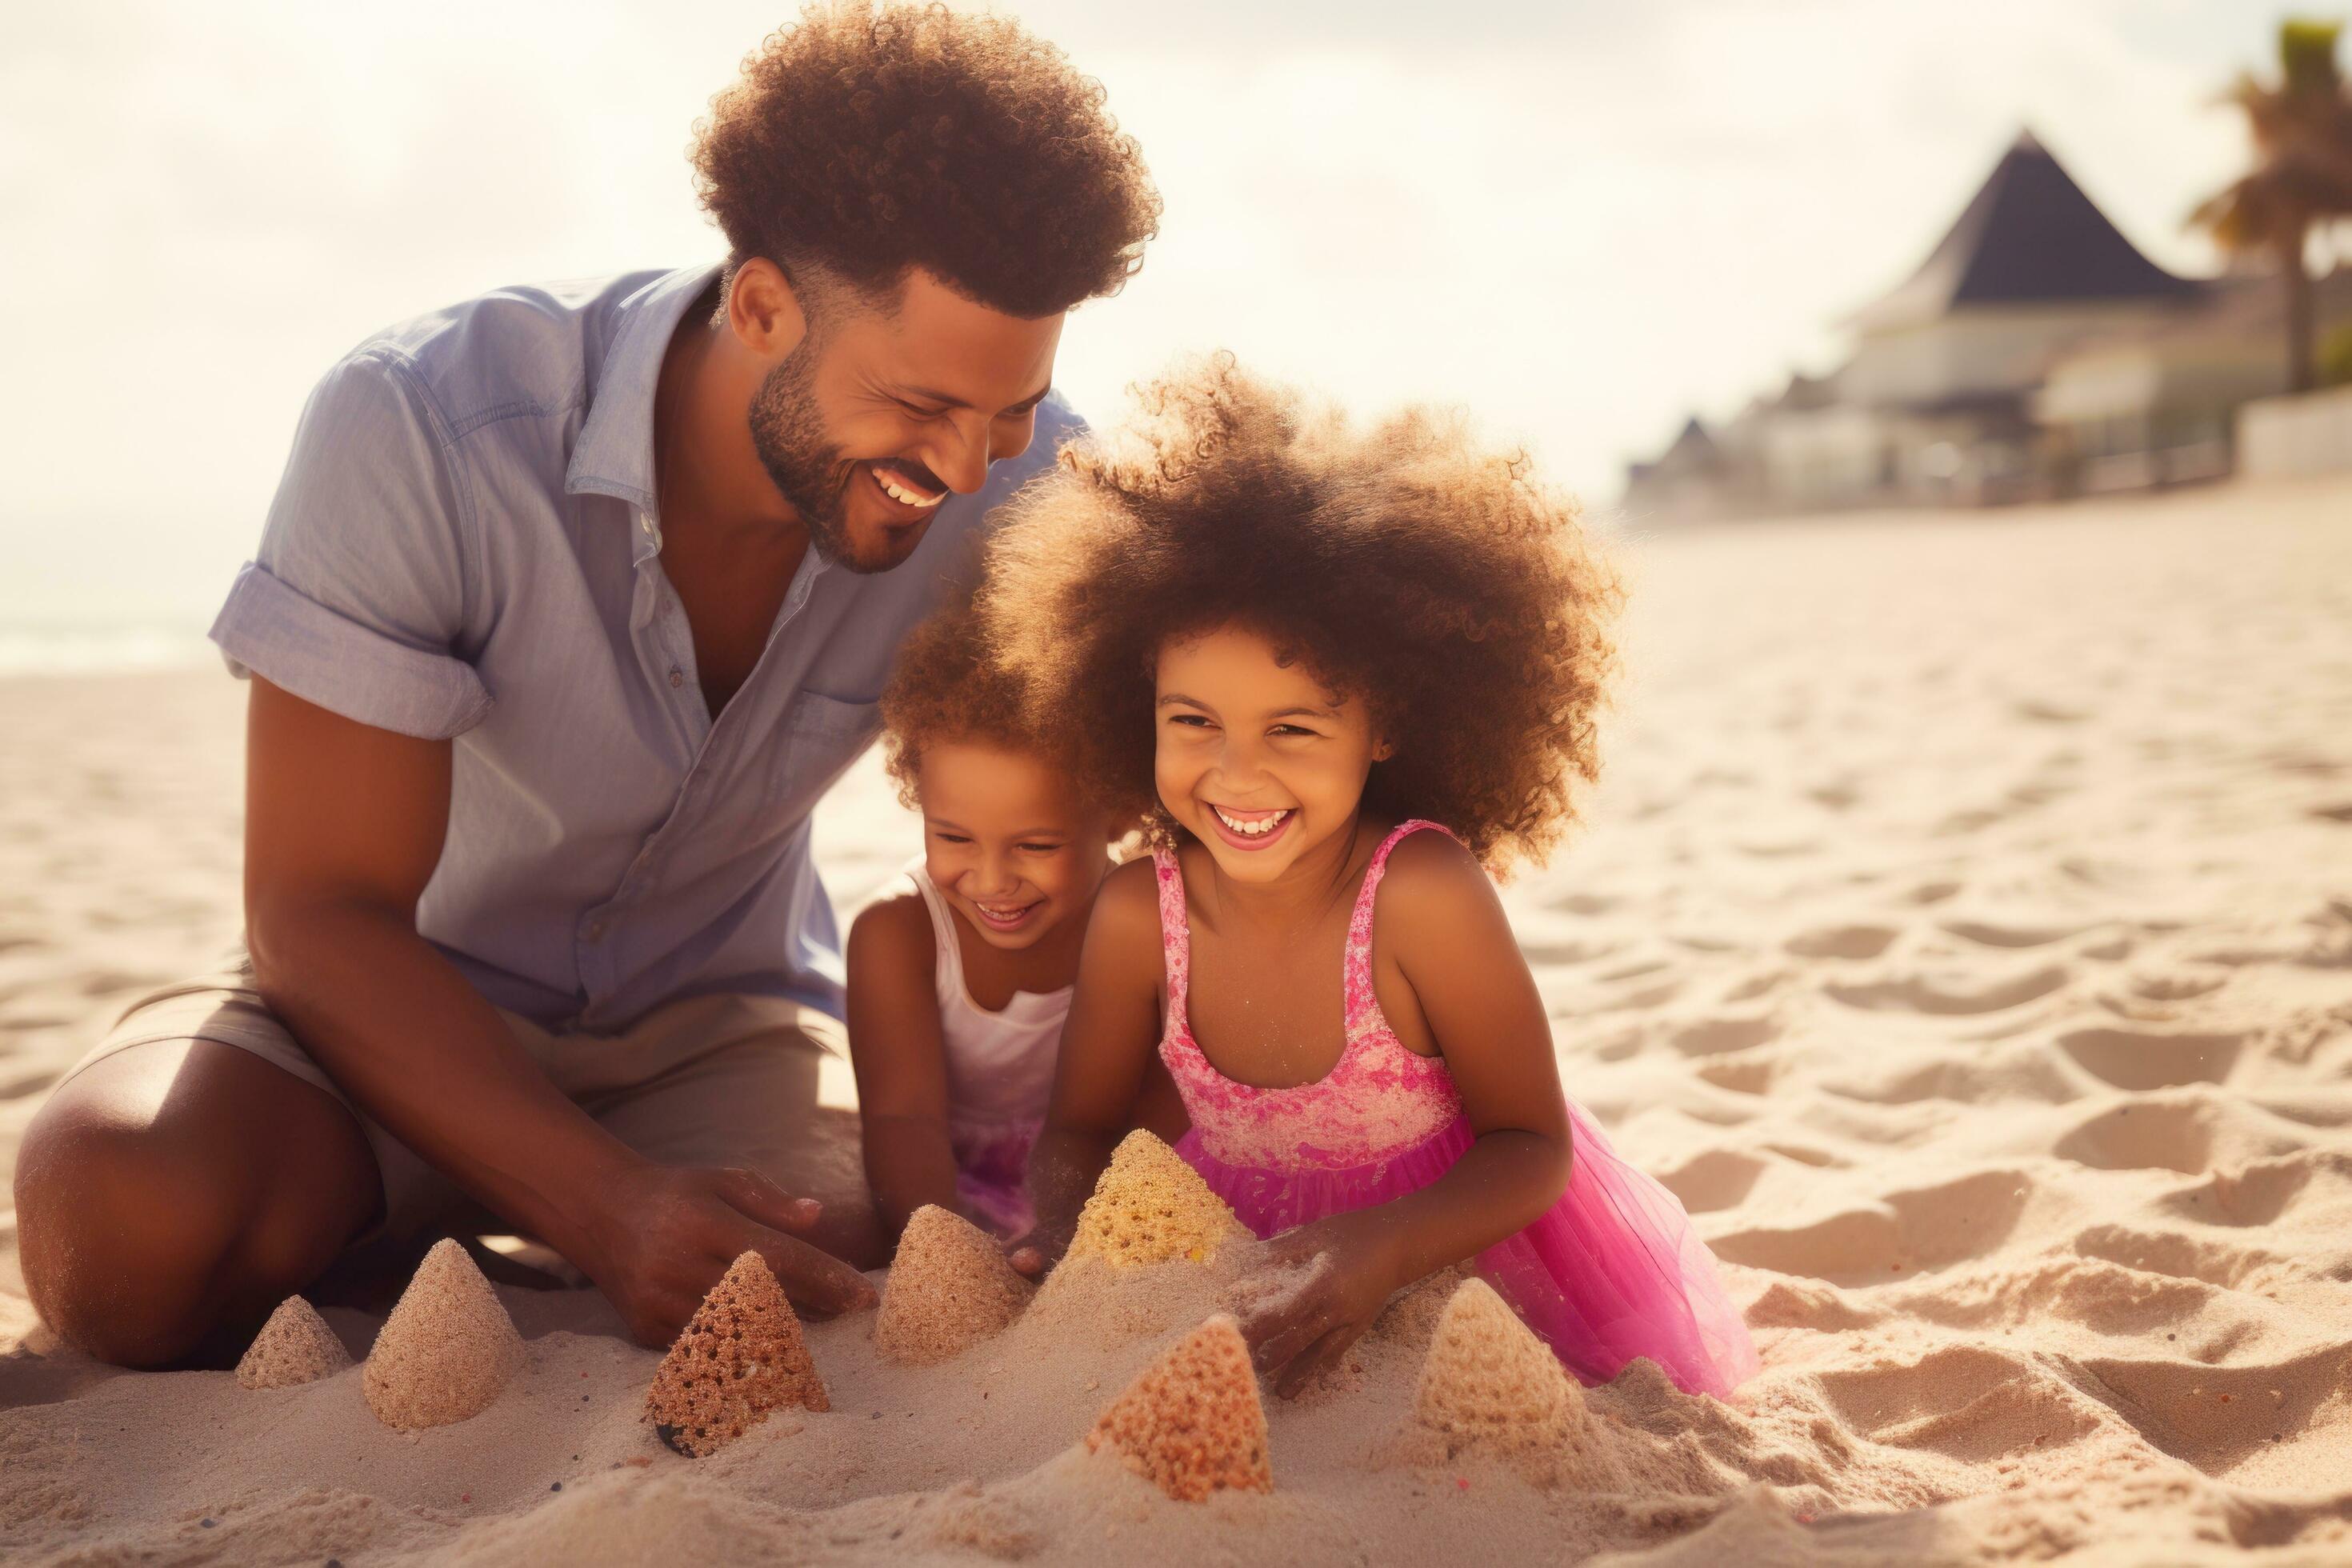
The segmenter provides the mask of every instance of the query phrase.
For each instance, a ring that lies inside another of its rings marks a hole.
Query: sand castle
[[[885,1360],[909,1365],[925,1365],[945,1361],[1004,1330],[1019,1313],[1035,1289],[1009,1266],[997,1244],[976,1226],[948,1210],[926,1204],[911,1215],[887,1279],[874,1330],[877,1349]]]
[[[1439,1320],[1418,1379],[1408,1447],[1447,1460],[1472,1453],[1507,1461],[1543,1484],[1570,1479],[1601,1489],[1624,1484],[1622,1466],[1586,1406],[1580,1387],[1569,1379],[1556,1357],[1485,1280],[1472,1277],[1456,1288]]]
[[[1097,1257],[1119,1268],[1180,1259],[1211,1262],[1223,1246],[1249,1236],[1230,1209],[1172,1149],[1150,1132],[1139,1129],[1121,1141],[1081,1213],[1068,1258]]]
[[[645,1417],[667,1446],[688,1457],[703,1457],[731,1442],[779,1408],[798,1407],[821,1412],[830,1409],[828,1393],[808,1352],[799,1320],[768,1266],[756,1252],[745,1251],[708,1295],[660,1364],[648,1392]]]
[[[236,1376],[242,1386],[254,1390],[292,1386],[310,1383],[348,1368],[353,1363],[347,1350],[308,1300],[299,1295],[289,1297],[276,1309],[236,1366]]]
[[[1130,1469],[1178,1501],[1201,1501],[1218,1489],[1272,1491],[1265,1415],[1247,1349],[1233,1317],[1220,1314],[1206,1321],[1161,1355],[1103,1413],[1085,1440],[1089,1452],[1110,1447]]]
[[[429,1251],[378,1335],[362,1370],[362,1391],[373,1412],[387,1426],[407,1432],[461,1421],[479,1413],[495,1401],[523,1361],[523,1344],[508,1313],[470,1257],[456,1240],[444,1238]]]

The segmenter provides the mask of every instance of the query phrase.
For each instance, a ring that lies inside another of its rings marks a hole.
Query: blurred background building
[[[1902,284],[1843,321],[1850,345],[1840,367],[1822,378],[1798,374],[1714,430],[1695,416],[1655,459],[1629,465],[1622,508],[1634,518],[1741,516],[1881,506],[1986,505],[2216,479],[2243,469],[2277,474],[2352,466],[2352,268],[2306,273],[2306,241],[2352,209],[2352,105],[2335,64],[2336,26],[2292,22],[2282,28],[2280,85],[2242,79],[2229,97],[2248,111],[2261,160],[2255,170],[2200,208],[2195,222],[2213,231],[2233,265],[2210,279],[2179,277],[2145,257],[2030,131],[2021,132],[1927,258]]]

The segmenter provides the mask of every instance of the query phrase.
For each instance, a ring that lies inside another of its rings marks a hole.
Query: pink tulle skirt
[[[950,1126],[950,1142],[958,1165],[958,1196],[969,1215],[1003,1237],[1018,1237],[1031,1228],[1035,1220],[1026,1184],[1026,1161],[1037,1130],[1034,1124]]]
[[[1570,1101],[1574,1157],[1569,1187],[1558,1202],[1527,1228],[1478,1254],[1470,1265],[1551,1348],[1570,1371],[1586,1384],[1605,1383],[1638,1356],[1656,1362],[1685,1392],[1727,1396],[1757,1369],[1758,1361],[1741,1315],[1727,1298],[1714,1260],[1677,1200],[1654,1179],[1621,1161],[1591,1121]],[[1186,1134],[1177,1150],[1262,1239],[1336,1213],[1356,1210],[1415,1192],[1442,1177],[1475,1140],[1467,1120],[1460,1118],[1425,1141],[1372,1163],[1333,1169],[1232,1166],[1205,1151],[1196,1131]]]

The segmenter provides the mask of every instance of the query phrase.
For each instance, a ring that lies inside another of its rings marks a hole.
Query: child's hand
[[[1023,1235],[1003,1242],[1006,1260],[1016,1272],[1032,1279],[1041,1278],[1059,1261],[1070,1246],[1074,1234],[1068,1227],[1050,1226],[1042,1222]]]
[[[1289,1231],[1259,1245],[1259,1264],[1234,1287],[1240,1330],[1253,1349],[1256,1370],[1285,1398],[1292,1397],[1332,1366],[1371,1324],[1399,1285],[1387,1226],[1375,1209],[1339,1215]]]

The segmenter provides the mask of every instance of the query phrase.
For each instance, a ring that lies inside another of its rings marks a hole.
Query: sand
[[[645,1421],[667,1447],[690,1458],[706,1457],[736,1441],[780,1410],[801,1408],[822,1413],[831,1409],[827,1391],[811,1359],[798,1317],[769,1267],[756,1251],[740,1255],[694,1313],[656,1369],[646,1400]]]
[[[488,1408],[506,1389],[524,1356],[522,1343],[511,1320],[477,1264],[457,1240],[445,1238],[433,1245],[376,1336],[362,1372],[362,1387],[370,1408],[385,1426],[403,1432],[462,1422]]]
[[[1012,1268],[996,1241],[963,1217],[927,1204],[911,1215],[887,1274],[876,1318],[874,1341],[883,1359],[905,1365],[926,1365],[947,1360],[1003,1331],[1034,1293],[1034,1285]]]
[[[309,1301],[299,1295],[288,1298],[274,1310],[236,1365],[236,1374],[241,1386],[254,1390],[293,1386],[316,1381],[353,1364],[347,1350]]]
[[[631,1345],[593,1292],[495,1287],[526,1347],[499,1398],[467,1421],[403,1435],[370,1414],[356,1367],[296,1387],[247,1391],[230,1372],[120,1374],[60,1348],[35,1323],[1,1243],[0,1534],[11,1561],[691,1562],[774,1555],[820,1563],[1592,1560],[1613,1563],[2344,1561],[2352,1558],[2352,487],[2338,482],[1958,518],[1850,519],[1656,534],[1638,548],[1625,688],[1587,826],[1554,868],[1514,881],[1505,897],[1553,1016],[1565,1079],[1628,1157],[1661,1175],[1720,1253],[1765,1364],[1734,1405],[1683,1396],[1644,1365],[1586,1392],[1573,1427],[1623,1482],[1539,1485],[1504,1454],[1411,1455],[1423,1370],[1453,1286],[1401,1301],[1326,1387],[1265,1405],[1273,1489],[1176,1501],[1083,1439],[1123,1389],[1225,1304],[1225,1259],[1087,1270],[950,1362],[901,1367],[878,1355],[873,1313],[806,1327],[831,1411],[782,1410],[708,1459],[672,1455],[639,1419],[660,1354]],[[236,928],[238,692],[210,674],[0,682],[0,1165],[49,1083],[137,988],[207,963]],[[819,821],[820,852],[845,903],[881,882],[916,842],[869,762]],[[382,1314],[321,1300],[322,1318],[353,1353],[368,1350]]]

